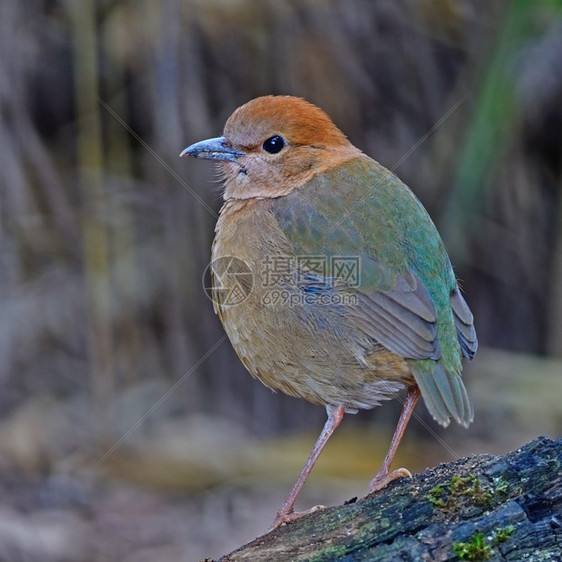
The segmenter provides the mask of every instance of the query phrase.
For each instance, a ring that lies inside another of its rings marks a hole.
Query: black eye
[[[274,135],[263,142],[262,148],[267,152],[271,154],[275,154],[279,152],[283,149],[285,145],[285,141],[282,137],[278,135]]]

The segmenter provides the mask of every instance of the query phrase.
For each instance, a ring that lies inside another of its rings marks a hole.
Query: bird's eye
[[[274,135],[263,142],[262,148],[267,152],[271,154],[276,154],[280,152],[284,147],[286,143],[282,136]]]

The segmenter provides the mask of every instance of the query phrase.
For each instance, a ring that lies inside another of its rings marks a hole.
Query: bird
[[[376,407],[386,400],[405,395],[399,420],[381,468],[370,483],[370,494],[379,491],[395,479],[412,475],[405,467],[390,471],[398,447],[420,395],[434,420],[445,428],[451,419],[467,428],[475,413],[461,376],[463,360],[474,358],[478,345],[473,316],[460,290],[446,248],[430,216],[413,192],[393,173],[355,147],[322,109],[298,96],[266,95],[251,100],[237,108],[226,122],[222,136],[197,142],[184,149],[180,155],[217,161],[224,201],[218,216],[211,253],[212,301],[230,342],[249,373],[271,389],[326,407],[327,420],[294,486],[276,514],[273,529],[323,507],[295,511],[296,499],[322,450],[345,414]]]

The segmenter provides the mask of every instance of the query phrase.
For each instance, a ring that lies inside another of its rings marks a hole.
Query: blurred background
[[[299,95],[322,107],[357,146],[399,175],[418,195],[439,227],[475,317],[482,349],[464,374],[477,414],[471,428],[438,428],[420,404],[396,462],[417,470],[472,453],[506,453],[538,435],[562,436],[562,4],[561,0],[285,0],[128,0],[1,0],[0,17],[0,561],[184,561],[220,555],[264,532],[305,460],[326,416],[323,408],[271,392],[248,375],[230,347],[201,285],[222,195],[212,165],[177,158],[186,145],[218,134],[233,109],[253,97],[269,93]],[[301,508],[363,495],[385,452],[401,406],[397,401],[346,419],[316,467],[300,501]]]

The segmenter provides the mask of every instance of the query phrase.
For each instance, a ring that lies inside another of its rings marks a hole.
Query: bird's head
[[[359,152],[321,109],[300,98],[289,96],[264,96],[252,100],[235,110],[226,123],[223,136],[199,142],[188,147],[180,154],[219,161],[225,185],[224,199],[242,199],[260,197],[277,197],[286,195],[319,173],[358,156]]]

